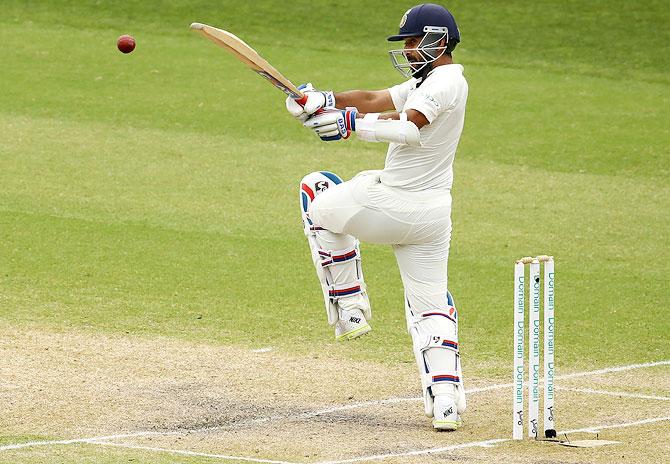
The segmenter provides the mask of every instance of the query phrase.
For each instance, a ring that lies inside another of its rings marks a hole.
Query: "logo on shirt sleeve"
[[[432,95],[423,93],[422,96],[424,102],[431,106],[433,106],[438,111],[441,107],[440,103],[435,99]]]

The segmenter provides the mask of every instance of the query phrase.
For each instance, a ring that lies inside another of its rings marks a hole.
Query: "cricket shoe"
[[[339,319],[335,325],[335,337],[337,341],[346,340],[350,340],[361,336],[371,331],[372,330],[365,317],[362,310],[357,308],[349,309],[344,309],[340,307],[339,309]]]
[[[451,395],[437,395],[434,397],[433,410],[433,419],[432,423],[434,428],[438,430],[456,430],[463,424],[458,414],[456,405]]]

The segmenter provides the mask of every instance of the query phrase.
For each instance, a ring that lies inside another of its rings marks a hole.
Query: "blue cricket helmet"
[[[446,52],[450,53],[460,41],[460,33],[453,15],[445,7],[435,4],[428,3],[417,5],[406,12],[401,19],[399,33],[388,37],[387,41],[401,41],[407,38],[422,36],[428,31],[427,28],[436,27],[446,27],[448,32],[447,37],[447,48]]]

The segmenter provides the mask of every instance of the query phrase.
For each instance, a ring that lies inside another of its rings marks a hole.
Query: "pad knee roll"
[[[343,183],[342,179],[334,173],[327,171],[317,171],[307,175],[301,180],[300,187],[300,203],[303,221],[305,223],[306,233],[313,224],[309,216],[309,211],[312,203],[317,196],[327,190],[331,187]]]

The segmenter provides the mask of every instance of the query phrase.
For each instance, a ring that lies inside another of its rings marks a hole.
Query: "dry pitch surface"
[[[597,437],[622,443],[591,449],[566,448],[553,443],[509,440],[511,388],[499,380],[467,377],[469,394],[464,428],[454,433],[436,433],[422,413],[414,365],[391,366],[330,359],[326,353],[308,358],[177,341],[165,338],[150,339],[37,329],[17,333],[6,326],[0,329],[0,409],[3,413],[0,419],[0,462],[82,462],[84,457],[112,449],[123,449],[127,456],[147,452],[160,462],[238,461],[253,462],[362,462],[381,459],[385,462],[587,462],[667,462],[670,456],[670,362],[615,371],[565,374],[558,380],[557,423],[571,441]],[[25,446],[25,436],[54,438],[52,442]],[[574,432],[587,427],[594,431]]]

